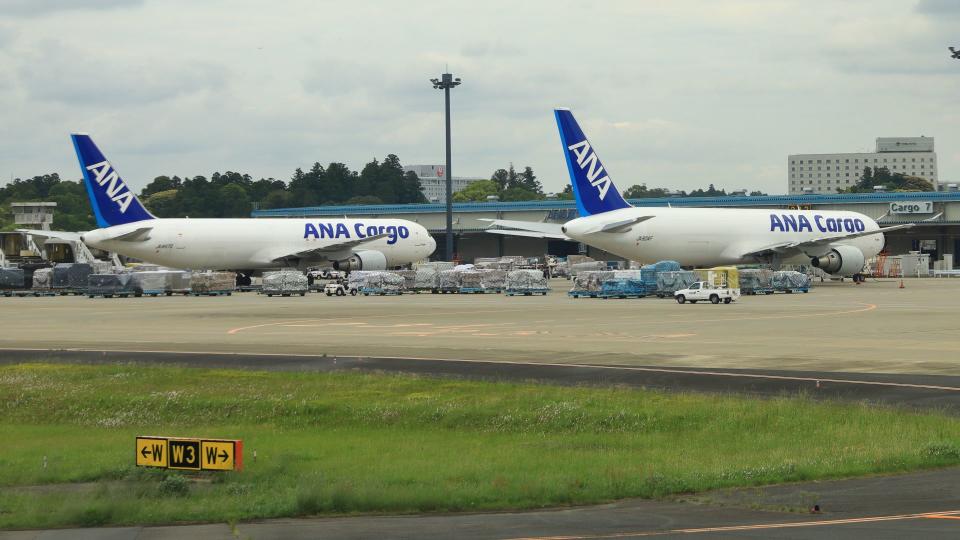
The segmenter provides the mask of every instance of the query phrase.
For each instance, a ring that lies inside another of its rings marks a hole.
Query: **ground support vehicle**
[[[328,296],[345,296],[349,294],[356,297],[357,289],[353,288],[349,289],[340,283],[329,283],[324,286],[323,292]]]
[[[727,287],[718,287],[709,282],[700,281],[688,288],[674,292],[674,297],[678,303],[683,304],[687,302],[694,304],[702,300],[717,304],[721,302],[728,304],[740,297],[740,290]]]

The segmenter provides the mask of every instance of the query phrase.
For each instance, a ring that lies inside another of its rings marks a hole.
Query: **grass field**
[[[322,514],[491,510],[602,502],[625,497],[654,497],[719,488],[910,470],[960,464],[960,420],[945,415],[819,402],[801,397],[760,399],[647,391],[478,382],[393,375],[285,373],[122,366],[36,365],[0,367],[0,528],[234,520]],[[243,472],[199,475],[136,468],[132,465],[135,434],[244,439],[246,468]]]

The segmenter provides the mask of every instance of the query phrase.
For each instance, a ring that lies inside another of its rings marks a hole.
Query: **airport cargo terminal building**
[[[782,195],[774,196],[678,197],[629,200],[632,205],[640,207],[705,207],[842,210],[860,212],[878,221],[882,226],[915,222],[916,227],[892,232],[887,235],[887,250],[892,254],[903,254],[909,251],[920,251],[930,254],[932,260],[939,260],[946,254],[953,254],[955,268],[960,261],[960,192],[909,192],[903,193],[829,194]],[[534,256],[586,253],[597,258],[618,258],[596,249],[566,241],[521,237],[508,237],[483,232],[490,224],[482,219],[501,219],[561,223],[577,217],[576,203],[571,200],[545,200],[518,202],[474,202],[453,204],[453,223],[455,238],[455,252],[460,260],[471,262],[476,257],[513,255]],[[408,204],[404,205],[348,205],[254,210],[251,217],[324,218],[401,218],[416,222],[426,227],[441,246],[445,231],[445,206],[441,204]]]

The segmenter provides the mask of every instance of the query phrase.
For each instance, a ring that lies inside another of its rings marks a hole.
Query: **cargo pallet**
[[[761,295],[759,294],[768,295],[773,294],[775,291],[771,288],[757,288],[748,292],[742,290],[742,294],[747,295]]]
[[[375,288],[367,288],[361,287],[360,292],[365,296],[376,295],[383,296],[394,295],[398,296],[403,294],[403,290],[391,290]]]
[[[47,296],[56,296],[56,294],[49,290],[18,289],[16,290],[6,290],[0,291],[0,295],[7,297],[23,297],[32,296],[36,297]]]
[[[260,292],[263,286],[255,285],[250,285],[248,286],[240,286],[236,288],[236,292]]]
[[[256,293],[260,295],[265,295],[269,297],[277,296],[288,297],[297,295],[302,297],[306,295],[308,291],[265,291],[261,290]]]
[[[56,288],[52,289],[53,293],[62,296],[69,296],[73,295],[78,296],[82,296],[87,294],[87,291],[83,289],[67,288]]]
[[[126,298],[136,296],[136,293],[132,291],[125,291],[127,292],[105,293],[87,293],[88,298],[92,299],[96,297],[111,298],[115,297],[122,298]]]
[[[483,294],[487,293],[494,294],[498,294],[504,290],[500,288],[487,288],[465,287],[461,287],[458,291],[462,294]]]
[[[215,291],[199,292],[195,292],[191,291],[189,294],[192,296],[231,296],[234,291]]]
[[[800,288],[795,288],[777,289],[773,292],[782,292],[787,294],[791,294],[795,292],[801,293],[808,293],[810,288],[802,287]]]
[[[157,297],[162,295],[165,296],[173,296],[174,294],[183,295],[185,296],[190,294],[190,290],[144,290],[139,294],[135,296],[146,296]]]
[[[587,291],[575,291],[571,290],[566,294],[570,297],[574,298],[585,297],[594,298],[598,297],[599,293],[595,292]]]
[[[546,296],[550,289],[507,289],[504,293],[508,296],[524,296],[541,295]]]
[[[645,293],[600,293],[597,297],[604,299],[627,299],[642,298],[649,296]]]

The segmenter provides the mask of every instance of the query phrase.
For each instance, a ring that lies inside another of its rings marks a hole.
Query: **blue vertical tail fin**
[[[101,228],[146,220],[155,218],[141,203],[119,175],[115,168],[109,163],[88,135],[76,133],[71,136],[80,164],[89,199],[93,208],[97,223]]]
[[[623,198],[611,180],[599,158],[579,126],[569,109],[559,108],[554,110],[574,194],[580,216],[586,216],[631,207]]]

